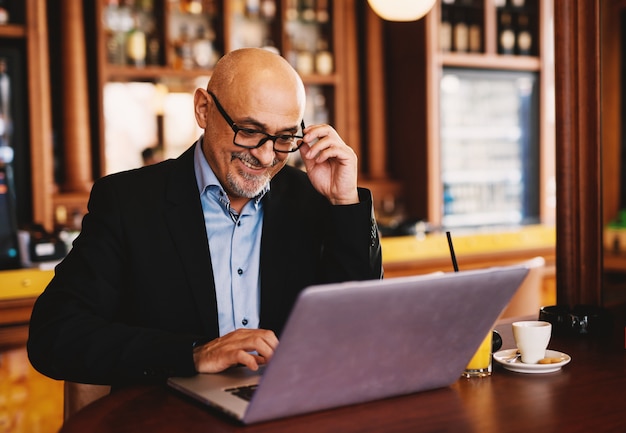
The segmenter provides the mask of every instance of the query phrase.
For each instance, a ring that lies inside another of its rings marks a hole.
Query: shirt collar
[[[202,195],[205,191],[205,190],[211,186],[216,186],[223,192],[225,197],[227,197],[227,195],[219,181],[207,161],[202,151],[203,134],[196,142],[194,152],[194,168],[199,194]],[[270,182],[268,182],[260,193],[253,199],[255,206],[257,206],[261,200],[270,189]]]

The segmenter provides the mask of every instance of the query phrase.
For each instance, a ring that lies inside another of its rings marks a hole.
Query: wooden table
[[[562,432],[566,431],[621,432],[626,431],[626,351],[623,346],[624,333],[602,340],[583,337],[552,338],[549,348],[567,353],[573,360],[559,372],[544,374],[523,374],[510,372],[497,366],[492,376],[484,379],[460,380],[446,388],[326,411],[244,427],[213,412],[209,409],[190,401],[171,390],[158,387],[134,387],[118,391],[90,405],[70,419],[60,433],[187,432],[317,432],[460,432]],[[501,324],[497,328],[503,336],[505,348],[512,347],[510,324]]]

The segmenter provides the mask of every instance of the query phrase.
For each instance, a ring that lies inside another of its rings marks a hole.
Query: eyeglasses
[[[212,92],[208,92],[211,96],[216,105],[217,109],[235,133],[233,139],[233,144],[243,148],[252,149],[260,147],[270,139],[273,143],[273,151],[280,153],[291,153],[296,151],[302,146],[303,142],[298,143],[298,140],[303,138],[303,135],[294,135],[290,134],[276,135],[269,134],[263,131],[247,128],[242,128],[237,125],[226,112],[216,97]],[[303,119],[300,125],[302,130],[306,129]]]

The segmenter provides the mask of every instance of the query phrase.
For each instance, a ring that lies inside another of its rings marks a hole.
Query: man
[[[304,126],[305,91],[300,77],[282,57],[261,49],[241,49],[225,55],[217,65],[206,90],[198,88],[194,97],[195,118],[204,132],[198,142],[177,159],[103,178],[94,184],[81,233],[65,260],[57,267],[54,279],[37,301],[31,318],[28,354],[34,367],[50,377],[78,382],[120,385],[147,380],[161,380],[169,376],[218,372],[240,363],[254,370],[271,359],[283,326],[299,292],[310,284],[382,277],[381,254],[369,191],[357,189],[357,158],[332,127],[325,125]],[[286,165],[289,153],[299,148],[307,173]]]

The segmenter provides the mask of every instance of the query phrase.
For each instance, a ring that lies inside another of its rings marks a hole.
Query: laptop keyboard
[[[257,383],[252,385],[248,385],[231,388],[225,389],[225,391],[230,393],[233,395],[243,399],[247,401],[250,401],[258,385]]]

